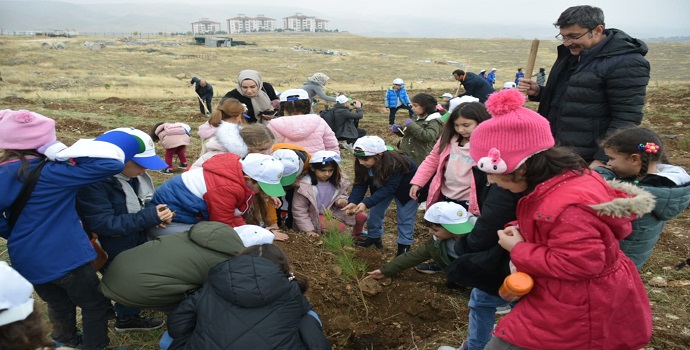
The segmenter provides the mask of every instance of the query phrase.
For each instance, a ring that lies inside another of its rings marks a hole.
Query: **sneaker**
[[[349,151],[353,151],[353,145],[346,142],[346,141],[342,141],[340,145],[343,149],[345,149]]]
[[[459,348],[457,348],[449,346],[442,346],[437,349],[438,350],[467,350],[468,348],[467,342],[465,339]]]
[[[188,164],[184,163],[182,163],[178,165],[178,168],[181,169],[186,169],[188,166]]]
[[[364,241],[358,242],[357,243],[358,246],[363,247],[369,247],[372,245],[379,249],[382,249],[383,247],[382,243],[381,238],[377,238],[367,237]]]
[[[173,170],[171,169],[163,169],[165,170],[160,170],[160,171],[162,174],[171,175],[173,174]]]
[[[138,315],[126,320],[118,319],[115,324],[115,329],[117,332],[138,331],[147,331],[157,329],[162,327],[165,323],[162,319],[150,317],[143,317]]]
[[[430,274],[434,274],[442,272],[442,268],[434,261],[430,262],[424,263],[415,266],[415,270],[422,273]]]
[[[82,344],[83,340],[83,336],[82,332],[78,332],[76,336],[72,339],[68,341],[61,342],[54,339],[51,339],[54,344],[55,348],[61,347],[65,347],[76,348]]]
[[[420,203],[418,207],[418,211],[422,211],[426,210],[426,201],[425,201],[421,203]]]
[[[496,307],[496,312],[494,312],[498,315],[503,315],[509,313],[511,310],[511,306],[509,305],[504,305],[506,306]]]

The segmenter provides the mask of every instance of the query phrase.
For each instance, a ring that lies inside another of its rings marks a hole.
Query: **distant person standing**
[[[537,85],[540,87],[544,87],[546,82],[546,77],[545,68],[539,68],[539,72],[531,76],[533,77],[537,77]]]
[[[497,69],[493,67],[490,73],[489,72],[486,78],[487,82],[493,87],[493,86],[495,83],[496,77],[496,73],[495,73]]]
[[[640,40],[631,37],[621,30],[605,28],[604,13],[600,8],[584,5],[567,8],[554,24],[561,32],[555,37],[564,43],[557,48],[557,58],[550,72],[546,86],[540,87],[537,82],[525,79],[519,83],[519,90],[526,93],[532,101],[541,101],[537,112],[549,120],[554,137],[559,145],[571,147],[592,166],[604,166],[608,159],[597,142],[614,130],[641,124],[647,84],[650,78],[650,64],[644,57],[648,51],[646,44]]]
[[[323,73],[318,72],[307,78],[307,81],[301,87],[301,89],[306,90],[313,105],[314,104],[318,103],[319,99],[317,99],[317,95],[322,101],[332,102],[336,102],[336,98],[328,95],[324,92],[324,88],[327,83],[330,79],[327,75]]]
[[[524,71],[523,73],[522,68],[518,68],[517,73],[516,71],[515,82],[516,85],[519,84],[519,80],[525,76]]]
[[[487,78],[486,75],[486,71],[485,69],[481,69],[478,75],[485,79]]]
[[[410,100],[406,90],[404,81],[400,78],[393,79],[393,85],[387,91],[385,103],[386,109],[390,110],[389,111],[389,125],[395,124],[395,120],[396,114],[399,109],[407,109],[410,117],[414,115],[412,109]]]
[[[465,90],[465,93],[457,95],[459,96],[457,97],[469,95],[478,98],[480,102],[484,103],[487,99],[489,95],[495,92],[491,84],[487,80],[476,74],[470,72],[466,72],[460,69],[458,69],[452,72],[454,79],[460,82]]]
[[[189,83],[195,85],[195,91],[199,97],[199,102],[200,112],[203,114],[212,114],[212,107],[213,89],[212,85],[206,82],[206,80],[201,80],[197,77],[193,77]]]

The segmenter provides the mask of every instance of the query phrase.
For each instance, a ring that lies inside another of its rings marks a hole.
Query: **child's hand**
[[[354,203],[348,203],[343,209],[347,215],[354,215],[358,213],[365,212],[367,208],[365,204],[361,203],[355,205]]]
[[[343,198],[336,200],[336,202],[335,203],[338,208],[342,208],[346,206],[348,203],[346,199],[341,199]]]
[[[406,126],[406,127],[410,125],[413,121],[411,118],[409,119],[408,119],[404,122],[404,126]]]
[[[166,204],[160,204],[156,206],[158,216],[161,223],[166,225],[173,221],[172,220],[174,216],[174,212],[171,211]]]
[[[412,185],[410,188],[409,195],[412,199],[417,200],[418,198],[418,191],[420,190],[420,186],[416,185]]]
[[[347,205],[342,208],[345,212],[347,215],[351,215],[355,214],[353,212],[356,207],[356,204],[352,203],[348,203]]]
[[[364,278],[366,279],[370,278],[377,279],[381,279],[386,277],[379,269],[369,272],[366,273],[369,275]]]
[[[510,252],[517,243],[525,241],[521,234],[519,230],[516,226],[510,226],[502,230],[498,230],[499,241],[499,245],[509,252]]]
[[[399,131],[399,127],[400,129],[399,125],[395,124],[392,124],[391,127],[391,132],[396,133],[400,132]]]
[[[269,201],[273,202],[271,203],[275,208],[279,208],[282,206],[282,202],[279,198],[270,196],[272,197],[269,197]]]

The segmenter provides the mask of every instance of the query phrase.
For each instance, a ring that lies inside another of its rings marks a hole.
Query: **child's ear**
[[[641,155],[636,153],[634,153],[630,155],[630,159],[634,166],[635,165],[640,165],[641,163]]]

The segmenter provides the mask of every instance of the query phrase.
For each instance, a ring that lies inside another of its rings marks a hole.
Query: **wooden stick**
[[[539,45],[539,40],[535,38],[532,42],[530,53],[529,57],[525,74],[525,78],[527,79],[531,79],[533,72]]]
[[[201,104],[203,105],[205,112],[207,115],[210,114],[207,106],[204,100],[195,92],[195,93],[197,96]]]

